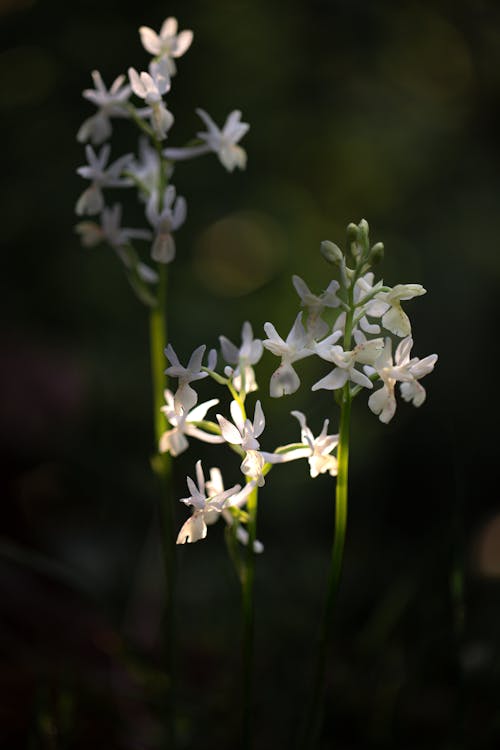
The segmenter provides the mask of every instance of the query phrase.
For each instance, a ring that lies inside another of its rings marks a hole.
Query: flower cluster
[[[215,467],[210,470],[210,480],[205,480],[200,462],[196,465],[197,485],[188,477],[189,497],[180,501],[193,508],[193,513],[178,534],[177,543],[193,542],[205,538],[208,526],[222,516],[236,539],[245,545],[248,541],[248,533],[245,527],[248,517],[245,507],[252,492],[265,484],[265,478],[272,466],[302,458],[308,458],[311,478],[327,472],[334,476],[337,472],[337,461],[332,452],[338,444],[338,435],[327,435],[329,420],[325,420],[321,434],[316,439],[307,424],[305,415],[294,410],[292,414],[299,422],[301,430],[299,442],[279,447],[272,452],[262,450],[260,442],[266,426],[265,415],[260,401],[256,401],[253,418],[247,416],[246,397],[258,389],[254,367],[261,359],[264,349],[263,342],[255,338],[250,323],[244,322],[241,345],[237,346],[224,336],[220,336],[221,353],[224,363],[223,374],[216,372],[218,355],[214,349],[209,352],[206,366],[202,365],[206,349],[203,344],[193,352],[186,367],[181,364],[172,346],[168,346],[165,353],[170,365],[166,370],[166,374],[179,380],[176,392],[165,390],[166,405],[161,409],[170,424],[160,439],[159,450],[175,456],[188,448],[188,436],[211,444],[226,444],[241,458],[240,471],[246,483],[242,490],[240,483],[225,491],[220,469]],[[205,420],[208,410],[220,402],[216,398],[198,405],[198,396],[191,384],[208,376],[228,389],[232,398],[229,407],[229,417],[217,412],[215,421]],[[255,539],[254,551],[262,551],[262,544]]]
[[[367,405],[385,424],[393,418],[396,409],[395,386],[399,382],[402,398],[420,407],[426,395],[420,380],[433,370],[438,355],[433,354],[421,359],[410,355],[413,344],[410,321],[401,303],[426,293],[420,284],[399,284],[392,288],[377,280],[371,268],[380,258],[384,248],[380,242],[370,247],[367,222],[361,221],[359,225],[349,225],[348,231],[353,267],[347,266],[347,258],[334,243],[322,242],[322,254],[339,269],[340,281],[332,280],[323,293],[316,296],[299,276],[292,276],[302,306],[286,339],[281,337],[272,323],[265,323],[266,340],[255,339],[249,321],[243,324],[241,345],[237,346],[224,336],[219,337],[224,365],[222,374],[216,371],[217,351],[209,351],[207,366],[202,366],[206,346],[195,349],[186,367],[182,366],[172,346],[168,346],[165,352],[170,364],[166,375],[178,378],[177,392],[166,391],[164,413],[170,425],[161,438],[159,450],[175,456],[188,447],[187,436],[215,444],[226,444],[241,457],[240,471],[247,483],[243,490],[239,484],[225,491],[219,468],[210,470],[218,481],[204,479],[200,464],[197,465],[198,488],[188,479],[191,496],[181,501],[193,507],[193,514],[179,532],[178,543],[192,542],[205,537],[208,525],[222,515],[240,541],[247,540],[245,505],[253,491],[265,485],[265,477],[274,465],[307,457],[311,478],[326,473],[336,477],[338,468],[335,453],[340,435],[328,434],[329,420],[325,420],[320,433],[316,438],[308,426],[306,416],[296,409],[290,413],[300,424],[300,442],[280,446],[270,453],[260,448],[266,422],[261,401],[256,401],[253,420],[247,415],[246,397],[258,389],[254,368],[266,349],[282,360],[270,380],[270,396],[277,397],[297,391],[301,381],[295,367],[298,361],[315,355],[332,366],[329,372],[312,385],[312,390],[340,391],[351,399],[366,389],[371,392]],[[232,398],[228,417],[218,413],[214,422],[205,419],[208,410],[219,403],[218,398],[197,405],[198,397],[191,383],[208,376],[228,388]],[[400,339],[393,358],[393,337]]]
[[[77,139],[85,145],[87,163],[76,171],[90,183],[76,202],[76,213],[83,217],[99,217],[82,221],[75,227],[84,245],[90,247],[104,241],[114,249],[124,266],[134,290],[145,304],[156,304],[152,288],[159,276],[143,262],[132,244],[132,239],[150,242],[150,258],[158,264],[168,264],[175,258],[176,250],[174,235],[185,221],[187,213],[186,200],[177,194],[174,185],[170,183],[176,161],[211,152],[215,153],[227,171],[246,166],[246,153],[238,144],[250,126],[241,121],[241,113],[238,109],[230,113],[223,128],[219,129],[210,116],[201,108],[196,110],[206,127],[187,148],[164,148],[175,118],[167,106],[166,99],[177,71],[176,60],[187,52],[193,42],[193,33],[189,30],[178,31],[177,19],[168,17],[158,33],[145,25],[138,30],[144,50],[152,56],[146,70],[138,71],[131,67],[128,71],[128,79],[121,73],[108,89],[98,70],[91,72],[94,88],[84,89],[83,96],[96,107],[96,112],[84,121],[77,134]],[[147,226],[139,229],[125,228],[121,223],[123,211],[122,204],[106,205],[105,191],[111,188],[134,188],[143,204]],[[115,119],[126,119],[138,127],[140,132],[137,155],[131,152],[110,162],[111,148],[110,143]]]
[[[334,367],[311,387],[314,392],[321,389],[339,391],[347,387],[352,397],[362,389],[372,390],[379,381],[382,386],[372,393],[368,401],[369,408],[385,423],[391,420],[396,410],[395,385],[399,381],[402,398],[420,407],[427,395],[419,380],[432,371],[438,356],[433,354],[421,359],[409,356],[413,345],[410,321],[401,303],[423,294],[427,291],[419,284],[399,284],[393,287],[384,286],[382,279],[376,282],[371,266],[379,260],[384,248],[380,242],[370,248],[367,222],[363,220],[358,226],[352,224],[347,228],[353,262],[353,268],[348,267],[346,257],[337,246],[330,242],[321,243],[323,255],[340,270],[340,283],[334,280],[320,296],[313,295],[303,280],[294,275],[293,281],[307,316],[304,324],[303,311],[299,313],[286,340],[281,337],[272,323],[266,323],[265,328],[268,338],[262,342],[264,346],[282,361],[271,377],[270,396],[277,397],[295,392],[300,387],[300,379],[293,365],[299,360],[316,355]],[[337,310],[333,324],[328,325],[322,316],[328,308]],[[393,359],[391,335],[400,339]]]

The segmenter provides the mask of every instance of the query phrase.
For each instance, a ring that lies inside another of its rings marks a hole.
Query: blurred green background
[[[252,127],[242,143],[248,153],[248,170],[228,175],[212,155],[179,165],[174,182],[188,203],[188,220],[177,236],[177,259],[171,267],[170,339],[183,362],[197,345],[217,346],[220,333],[238,342],[243,321],[250,320],[258,336],[269,319],[286,335],[299,308],[290,275],[297,273],[318,293],[332,278],[318,251],[323,238],[343,244],[347,222],[368,219],[372,240],[385,242],[384,281],[423,283],[429,294],[408,303],[418,357],[439,352],[437,370],[424,381],[429,397],[420,411],[401,403],[392,424],[383,426],[358,397],[353,414],[350,513],[344,575],[337,609],[322,748],[500,748],[500,514],[498,491],[496,330],[500,268],[497,222],[500,193],[500,6],[495,0],[415,2],[216,0],[157,2],[0,0],[0,104],[2,137],[2,365],[0,369],[1,513],[0,565],[1,745],[7,748],[158,748],[162,742],[160,644],[163,585],[158,543],[156,486],[148,465],[153,450],[147,312],[134,298],[115,256],[108,248],[82,249],[74,232],[74,204],[85,185],[75,172],[86,160],[74,134],[94,109],[80,96],[96,67],[108,83],[131,66],[143,70],[149,60],[136,31],[141,24],[158,29],[168,14],[196,33],[193,46],[181,61],[167,101],[176,118],[168,145],[183,145],[200,127],[194,108],[204,107],[221,125],[229,111],[238,107]],[[331,478],[310,479],[304,461],[273,472],[261,496],[259,534],[267,549],[257,562],[256,749],[290,747],[305,700],[325,582],[333,520]],[[184,748],[238,747],[239,593],[218,523],[203,543],[179,548],[178,666],[180,731]],[[326,371],[321,361],[303,363],[303,388],[292,397],[271,403],[266,381],[278,362],[267,352],[259,369],[262,401],[268,421],[265,449],[298,439],[297,424],[288,411],[302,409],[317,434],[326,415],[338,426],[329,392],[310,393],[309,386]],[[223,450],[195,443],[176,463],[176,494],[183,498],[195,461],[220,465]],[[132,125],[115,120],[112,158],[136,146]],[[123,190],[126,225],[138,226],[143,217]],[[224,397],[203,380],[199,398]],[[226,463],[226,483],[238,481],[238,465]],[[178,526],[187,516],[179,506]]]

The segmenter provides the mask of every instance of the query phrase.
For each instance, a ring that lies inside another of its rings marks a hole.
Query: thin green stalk
[[[175,747],[174,716],[174,603],[176,573],[175,558],[175,540],[173,502],[171,482],[171,462],[169,453],[160,454],[156,452],[153,465],[160,482],[160,514],[162,534],[162,549],[166,590],[165,603],[163,649],[165,669],[168,681],[167,704],[167,728],[166,747],[171,748]],[[150,337],[155,439],[157,447],[165,428],[165,421],[161,411],[164,400],[164,393],[167,383],[165,372],[166,363],[164,353],[167,342],[166,308],[167,296],[167,266],[161,263],[158,268],[159,277],[157,305],[150,310]]]
[[[253,742],[253,662],[254,640],[254,595],[255,557],[254,544],[256,539],[258,498],[258,490],[256,486],[249,496],[247,502],[248,521],[247,528],[249,534],[245,565],[242,576],[242,605],[243,627],[242,645],[243,669],[243,685],[242,708],[243,712],[242,725],[242,750],[250,750]]]
[[[333,614],[341,577],[347,519],[348,497],[348,474],[351,397],[349,384],[345,384],[342,395],[338,451],[338,470],[335,497],[335,525],[331,559],[327,585],[327,591],[320,633],[314,679],[313,688],[301,746],[305,748],[313,748],[316,744],[321,727],[323,712],[323,703],[325,687],[326,667],[329,655],[333,625]]]

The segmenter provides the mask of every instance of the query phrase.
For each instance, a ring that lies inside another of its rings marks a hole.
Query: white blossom
[[[197,485],[190,477],[186,478],[190,496],[180,500],[185,504],[194,508],[193,514],[183,525],[177,537],[177,544],[191,543],[205,538],[207,534],[207,517],[214,513],[221,513],[226,501],[241,490],[241,485],[236,485],[229,489],[207,496],[207,490],[205,480],[200,460],[196,464],[196,475]]]
[[[382,287],[383,282],[379,281],[373,286],[374,276],[373,272],[368,272],[356,280],[354,287],[353,296],[355,307],[359,309],[356,320],[358,320],[360,328],[366,333],[377,336],[380,332],[380,325],[369,322],[366,316],[368,309],[370,309],[370,302],[373,306],[373,296],[380,287]],[[366,304],[362,301],[368,298]]]
[[[217,521],[221,514],[228,526],[232,526],[237,522],[236,537],[239,542],[246,546],[248,545],[249,535],[247,531],[235,518],[230,509],[233,508],[242,508],[246,502],[249,495],[256,488],[256,482],[253,480],[246,484],[244,488],[230,497],[220,514],[213,511],[205,515],[205,520],[208,525]],[[224,491],[224,486],[222,476],[220,470],[214,467],[210,469],[210,479],[206,481],[205,485],[209,494],[217,494]],[[263,545],[260,541],[254,540],[253,548],[255,553],[262,553],[264,549]]]
[[[100,225],[93,222],[81,222],[76,226],[76,230],[80,235],[84,246],[89,247],[96,246],[100,241],[105,241],[115,249],[128,245],[132,239],[149,240],[151,237],[151,232],[147,230],[126,228],[121,226],[122,208],[121,204],[117,203],[111,208],[105,207],[102,212],[100,219]]]
[[[299,422],[301,426],[301,443],[283,446],[273,453],[262,452],[262,455],[266,462],[273,464],[287,463],[291,461],[303,458],[308,458],[311,478],[328,471],[332,477],[337,475],[337,457],[330,455],[339,442],[339,435],[327,435],[329,420],[325,419],[321,433],[315,438],[307,424],[305,415],[299,411],[290,412]]]
[[[278,397],[294,393],[300,387],[300,379],[291,364],[314,353],[310,346],[309,336],[306,332],[302,323],[302,313],[299,312],[292,328],[287,337],[286,341],[281,338],[272,323],[268,322],[263,326],[269,338],[263,341],[264,347],[283,360],[281,364],[271,377],[270,382],[270,397]]]
[[[121,176],[125,168],[133,158],[133,154],[127,154],[119,158],[112,164],[107,166],[110,154],[110,145],[105,143],[98,155],[88,143],[85,149],[88,164],[77,169],[77,173],[83,178],[91,181],[91,185],[80,197],[76,205],[76,214],[81,215],[85,214],[92,215],[100,213],[104,208],[104,198],[101,190],[106,187],[128,187],[132,184],[130,180]]]
[[[417,381],[422,377],[431,372],[437,360],[437,355],[431,355],[422,360],[415,357],[410,359],[410,354],[413,344],[412,337],[407,337],[399,343],[393,360],[392,353],[392,341],[387,338],[383,349],[375,361],[373,369],[382,380],[382,386],[371,395],[368,401],[369,408],[376,414],[383,423],[388,423],[394,415],[396,408],[396,402],[394,390],[396,382],[400,382],[401,394],[405,400],[412,401],[415,406],[420,406],[425,400],[425,389]]]
[[[182,401],[182,397],[175,395],[168,389],[164,393],[166,405],[160,408],[173,428],[164,432],[159,441],[159,453],[169,452],[172,456],[177,456],[188,448],[188,441],[186,436],[190,436],[211,444],[219,444],[224,442],[224,438],[219,435],[210,433],[197,427],[196,423],[204,420],[207,412],[211,407],[219,403],[219,399],[213,399],[198,405],[189,411]]]
[[[301,300],[301,305],[306,308],[308,313],[307,324],[307,329],[311,336],[316,339],[324,336],[330,326],[320,317],[325,308],[337,308],[341,303],[336,294],[339,288],[339,284],[336,280],[331,281],[326,290],[319,296],[312,293],[306,283],[298,275],[292,275],[293,284]]]
[[[259,362],[263,353],[263,345],[261,339],[253,339],[252,325],[247,321],[243,324],[242,331],[242,344],[239,349],[228,339],[224,336],[219,337],[222,351],[225,361],[232,365],[236,365],[235,369],[230,368],[230,372],[227,373],[232,379],[233,384],[237,391],[247,393],[257,390],[257,386],[253,366]]]
[[[177,19],[173,17],[169,17],[163,23],[159,34],[149,27],[143,26],[139,28],[140,35],[142,44],[146,51],[155,56],[165,59],[168,66],[168,71],[171,76],[175,75],[176,69],[174,58],[179,58],[187,51],[191,44],[193,39],[193,32],[190,30],[185,30],[178,33],[178,24]]]
[[[151,62],[149,69],[149,73],[144,71],[139,74],[134,68],[129,68],[128,75],[133,92],[150,107],[150,120],[152,128],[159,139],[164,139],[168,131],[172,126],[174,121],[173,115],[166,107],[162,97],[170,88],[170,80],[168,68],[166,61]]]
[[[130,174],[137,183],[140,190],[139,194],[141,199],[147,202],[152,192],[158,187],[162,167],[159,155],[157,150],[151,146],[149,139],[143,136],[139,140],[139,156],[131,161],[127,168],[127,173]],[[166,175],[170,179],[173,170],[171,168]]]
[[[382,317],[381,323],[390,332],[400,337],[405,337],[411,335],[411,324],[407,314],[402,310],[401,302],[425,294],[426,290],[419,284],[399,284],[388,291],[381,291],[377,292],[372,300],[368,302],[365,308],[367,315],[374,317]]]
[[[265,427],[265,417],[259,400],[256,403],[253,422],[248,418],[244,419],[241,409],[238,403],[233,400],[230,405],[230,410],[233,421],[232,423],[220,414],[216,414],[221,429],[222,435],[226,441],[231,444],[240,445],[244,451],[254,450],[258,450],[260,446],[257,439],[262,433]]]
[[[189,383],[208,377],[208,373],[201,370],[203,357],[205,352],[206,346],[202,345],[195,349],[190,358],[187,367],[182,366],[171,344],[168,344],[165,350],[165,355],[171,365],[164,371],[168,376],[178,378],[178,388],[175,396],[181,401],[184,407],[188,411],[194,407],[198,398],[197,394]]]
[[[313,392],[320,389],[335,390],[342,388],[346,382],[351,381],[355,384],[372,389],[373,385],[369,378],[354,367],[358,363],[372,365],[384,344],[383,339],[379,338],[367,341],[357,332],[360,342],[351,350],[345,351],[341,345],[322,342],[316,346],[316,352],[321,358],[333,363],[337,366],[327,375],[312,386]]]
[[[411,402],[417,407],[422,405],[425,401],[426,395],[425,389],[418,381],[433,370],[436,362],[438,358],[438,354],[432,354],[410,365],[409,370],[413,380],[405,381],[400,384],[400,392],[405,401]]]
[[[77,141],[84,142],[89,140],[96,145],[101,144],[110,137],[112,133],[111,118],[116,117],[125,118],[130,117],[125,107],[131,93],[131,87],[124,83],[125,75],[118,76],[108,91],[99,72],[95,70],[91,73],[95,89],[87,89],[83,90],[83,96],[94,104],[98,109],[96,114],[84,121],[77,134]]]
[[[260,402],[256,402],[253,422],[248,418],[244,418],[239,404],[233,400],[230,406],[230,410],[233,421],[232,423],[220,414],[216,415],[220,426],[222,435],[226,442],[235,445],[240,445],[245,454],[240,468],[244,475],[257,480],[258,486],[263,486],[264,478],[262,473],[265,462],[260,452],[260,445],[257,439],[262,433],[265,427],[265,417]]]
[[[151,251],[151,257],[159,263],[169,264],[175,257],[175,242],[172,232],[176,231],[185,221],[187,212],[186,201],[181,195],[177,199],[174,185],[169,185],[166,189],[163,196],[163,203],[161,211],[158,206],[159,200],[158,192],[154,189],[146,205],[146,217],[156,232]]]
[[[231,173],[235,167],[245,169],[247,158],[245,150],[237,144],[246,133],[250,127],[248,123],[241,122],[241,112],[237,110],[232,111],[228,116],[222,130],[218,127],[209,115],[202,109],[198,108],[196,111],[207,127],[207,131],[198,132],[197,137],[204,143],[195,146],[182,148],[166,148],[164,154],[167,158],[174,161],[187,159],[211,152],[215,153],[224,167]]]
[[[330,455],[334,448],[338,445],[339,439],[339,435],[328,435],[329,420],[325,419],[321,433],[315,438],[307,424],[305,415],[299,411],[292,411],[291,414],[299,421],[301,428],[301,440],[308,446],[309,450],[308,460],[310,468],[310,474],[312,478],[328,471],[332,477],[337,475],[337,460],[335,456]]]

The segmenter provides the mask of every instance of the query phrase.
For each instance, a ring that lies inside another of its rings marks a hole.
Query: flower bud
[[[353,223],[350,223],[347,227],[347,238],[349,243],[354,243],[358,241],[358,234],[359,230],[357,225]]]
[[[383,260],[384,254],[384,245],[382,242],[378,242],[371,248],[370,257],[370,262],[375,265]]]
[[[320,247],[320,251],[326,261],[334,265],[340,265],[343,259],[343,254],[339,247],[334,243],[330,241],[326,240],[321,242]]]
[[[359,224],[358,226],[359,230],[362,235],[367,237],[369,233],[369,227],[368,222],[364,219],[362,219]]]
[[[362,219],[358,226],[358,232],[359,242],[363,255],[367,254],[369,250],[369,226],[366,220]]]

